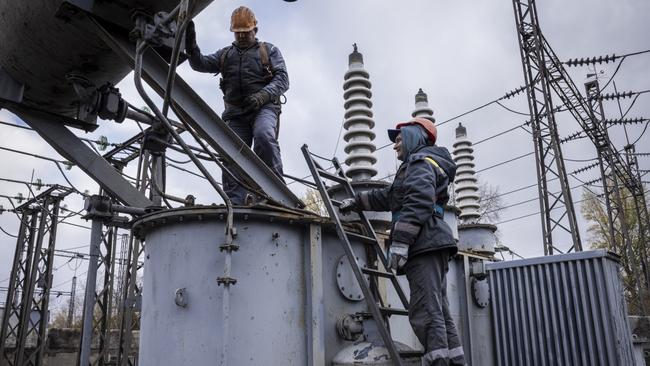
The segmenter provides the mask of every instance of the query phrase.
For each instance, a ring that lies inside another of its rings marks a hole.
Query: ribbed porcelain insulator
[[[475,223],[480,217],[479,190],[476,176],[472,143],[468,140],[466,128],[460,123],[456,130],[456,140],[453,145],[453,149],[454,160],[457,166],[454,188],[455,189],[456,205],[461,211],[459,216],[462,223]]]
[[[435,123],[435,120],[433,116],[433,109],[430,108],[428,104],[428,97],[426,93],[420,88],[418,92],[415,96],[415,108],[412,113],[412,117],[422,117],[430,120]]]
[[[349,56],[349,68],[344,77],[344,102],[345,113],[344,127],[346,131],[343,137],[346,142],[345,151],[347,155],[345,161],[348,166],[347,176],[354,181],[369,180],[376,175],[378,171],[373,167],[377,160],[374,154],[376,147],[374,143],[375,134],[372,130],[375,124],[373,119],[371,83],[369,79],[369,73],[364,69],[363,56],[358,51],[355,43],[354,50]]]

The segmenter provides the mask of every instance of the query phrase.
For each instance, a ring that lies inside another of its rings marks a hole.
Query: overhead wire
[[[18,236],[16,235],[11,234],[5,230],[1,225],[0,227],[0,231],[4,233],[6,235],[14,238],[18,238]]]
[[[532,216],[538,215],[542,212],[541,211],[537,211],[537,212],[526,214],[521,216],[506,220],[495,223],[494,225],[498,225],[522,219]],[[585,198],[575,201],[573,201],[573,204],[578,204],[590,199],[591,198]],[[625,199],[632,197],[633,196],[626,196],[622,198]],[[551,210],[559,209],[561,207],[557,207],[552,209]],[[648,190],[643,193],[647,194],[650,190]]]

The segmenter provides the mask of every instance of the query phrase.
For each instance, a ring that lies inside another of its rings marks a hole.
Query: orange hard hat
[[[230,32],[247,32],[253,30],[257,25],[257,21],[253,12],[250,8],[244,6],[240,6],[232,12],[231,21]]]
[[[389,139],[394,143],[397,136],[398,136],[402,127],[412,125],[419,125],[423,127],[426,132],[429,139],[431,143],[435,144],[437,137],[437,128],[431,120],[424,118],[420,117],[416,117],[412,119],[413,120],[398,123],[395,129],[389,129],[388,131]]]

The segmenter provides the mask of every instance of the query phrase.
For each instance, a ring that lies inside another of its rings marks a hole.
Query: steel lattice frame
[[[557,251],[562,252],[554,242],[553,233],[558,230],[563,230],[571,236],[572,244],[564,252],[582,251],[582,246],[565,166],[562,155],[551,93],[551,86],[553,79],[552,72],[548,66],[554,64],[548,58],[544,41],[539,28],[536,8],[533,0],[521,1],[513,0],[516,24],[525,79],[527,87],[527,93],[535,152],[542,227],[544,251],[545,255],[551,255]],[[561,189],[558,194],[548,189],[548,181],[558,179],[560,183]],[[552,215],[553,210],[560,211],[559,215]]]
[[[142,290],[137,283],[138,273],[144,268],[139,259],[144,255],[144,243],[130,234],[129,242],[128,261],[128,266],[123,284],[123,290],[120,302],[121,305],[119,318],[120,322],[120,332],[118,340],[117,366],[131,366],[136,364],[130,358],[133,341],[133,332],[139,324],[138,309],[138,299]],[[155,196],[154,190],[151,187],[151,183],[149,167],[150,153],[146,150],[139,159],[138,179],[137,186],[140,191],[144,193],[149,189],[150,199],[158,202],[159,198]]]
[[[138,272],[143,268],[138,259],[144,254],[144,243],[130,235],[129,243],[128,266],[125,276],[123,291],[121,295],[121,300],[120,331],[118,343],[118,366],[130,366],[136,364],[130,358],[133,341],[133,333],[139,322],[137,304],[141,291],[137,284]]]
[[[603,123],[604,118],[598,118],[598,113],[602,114],[602,110],[589,104],[581,94],[562,64],[540,31],[535,0],[513,0],[523,65],[528,84],[532,81],[541,83],[542,96],[547,108],[551,99],[549,85],[561,100],[566,108],[570,112],[597,149],[602,166],[601,171],[606,178],[603,185],[607,186],[609,181],[614,181],[608,199],[611,207],[619,202],[621,208],[624,201],[619,188],[619,184],[625,187],[634,198],[635,209],[640,223],[638,232],[642,242],[639,255],[644,273],[646,289],[650,284],[648,269],[647,244],[644,239],[648,237],[650,226],[650,216],[648,215],[644,189],[638,171],[638,167],[634,168],[629,155],[626,163],[608,138],[606,127]],[[537,107],[540,102],[535,92],[538,88],[529,86],[529,104],[533,121],[537,121],[539,114]],[[543,221],[549,222],[548,211],[544,210],[544,196],[546,180],[540,179],[540,197]],[[630,253],[630,260],[636,260],[630,241],[622,243],[627,248],[620,248]],[[588,86],[588,94],[597,95],[598,87]],[[545,239],[550,238],[550,232],[544,230],[545,246],[549,244]],[[613,226],[616,221],[614,216],[620,213],[611,212]],[[563,190],[566,195],[570,192],[563,185]],[[575,241],[574,237],[575,250],[580,250]],[[624,231],[628,230],[628,238],[630,229],[620,228]],[[537,156],[545,156],[536,151]]]
[[[110,340],[110,326],[112,314],[112,304],[114,273],[114,262],[113,254],[116,243],[116,236],[117,228],[113,227],[108,228],[105,232],[101,232],[103,227],[101,219],[95,218],[93,222],[93,231],[100,231],[90,235],[100,235],[100,239],[95,243],[91,241],[89,260],[89,269],[86,284],[86,293],[84,301],[84,311],[82,319],[82,335],[80,345],[80,360],[79,365],[105,365],[109,362]],[[90,361],[91,345],[96,341],[99,347],[94,361]],[[103,274],[100,287],[96,287],[96,280],[98,274]]]
[[[635,212],[638,222],[638,235],[640,243],[639,248],[639,256],[641,259],[641,264],[645,281],[646,289],[650,291],[650,275],[649,260],[647,246],[647,241],[650,237],[650,214],[648,208],[645,192],[642,181],[637,159],[635,153],[635,146],[631,144],[625,147],[626,153],[626,159],[628,163],[634,183],[634,189],[630,191],[634,199]]]
[[[46,337],[50,292],[52,285],[53,258],[55,246],[60,202],[70,193],[70,189],[54,186],[16,209],[21,221],[7,297],[5,310],[0,331],[0,356],[11,366],[42,365],[46,343]]]
[[[608,218],[608,234],[611,249],[618,253],[626,252],[628,259],[623,266],[628,275],[635,280],[634,288],[627,288],[628,292],[632,294],[640,294],[642,288],[638,273],[634,269],[638,268],[637,263],[637,257],[633,250],[631,232],[625,213],[625,201],[621,192],[618,178],[611,168],[614,163],[609,159],[608,148],[611,144],[605,122],[605,117],[603,105],[600,95],[600,88],[597,78],[595,77],[585,83],[585,88],[590,117],[597,130],[595,135],[600,139],[596,147],[597,154],[603,185],[603,190]],[[636,303],[641,312],[646,313],[640,297],[635,295]],[[645,268],[643,257],[640,264]],[[644,230],[640,224],[639,229]]]

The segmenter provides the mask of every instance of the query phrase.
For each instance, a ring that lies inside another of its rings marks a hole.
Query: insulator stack
[[[435,120],[433,116],[433,110],[429,107],[428,102],[428,97],[426,93],[420,88],[418,92],[415,96],[415,109],[412,113],[412,117],[420,117],[428,119],[435,123]]]
[[[375,124],[373,119],[371,83],[369,79],[369,73],[364,69],[363,55],[358,52],[356,44],[353,44],[354,50],[349,56],[349,68],[344,77],[344,102],[345,113],[344,127],[346,131],[343,138],[346,142],[345,151],[347,155],[344,163],[349,166],[346,173],[349,178],[355,181],[369,180],[376,175],[378,171],[373,167],[377,160],[373,153],[376,149],[374,142],[375,134],[372,130]]]
[[[466,128],[460,123],[456,130],[456,140],[453,145],[453,149],[454,160],[457,166],[456,176],[454,184],[456,199],[456,205],[461,211],[459,216],[462,223],[476,223],[480,217],[480,209],[478,187],[475,168],[472,143],[468,140]]]

